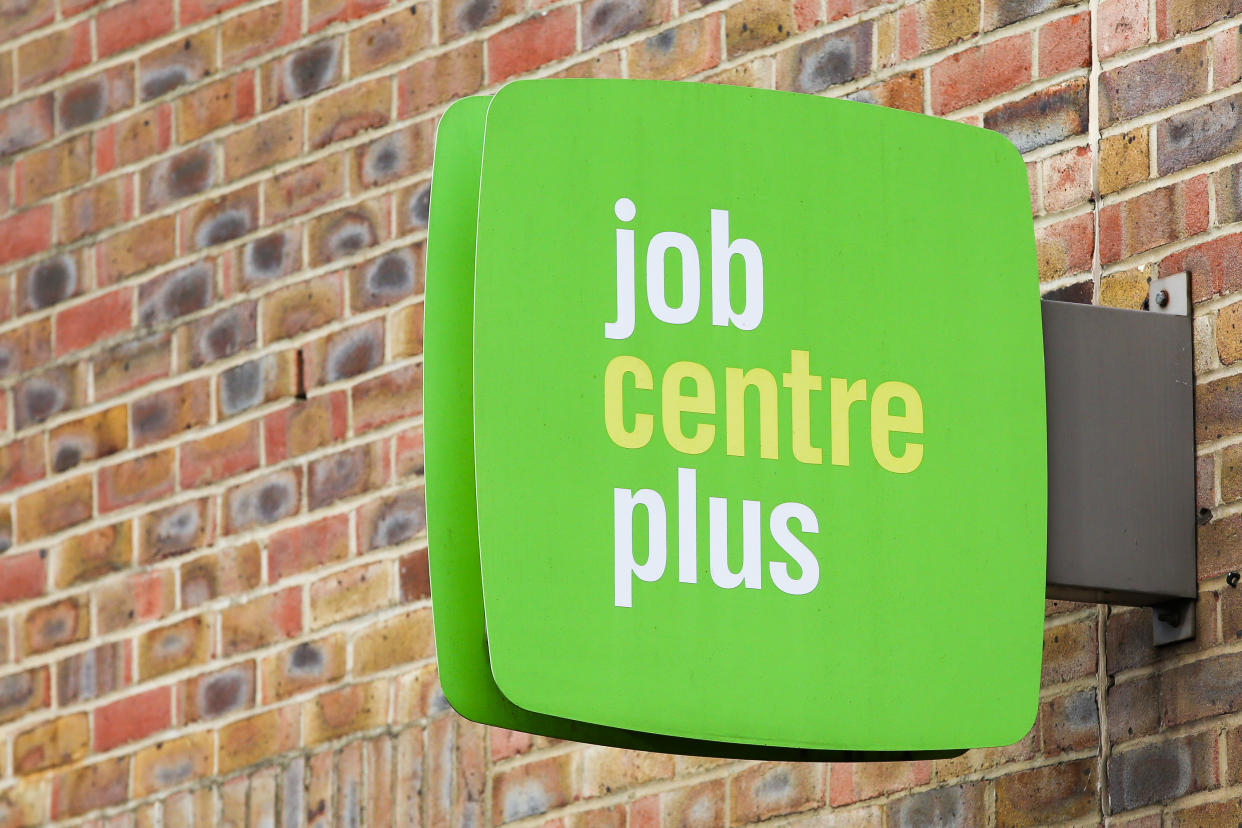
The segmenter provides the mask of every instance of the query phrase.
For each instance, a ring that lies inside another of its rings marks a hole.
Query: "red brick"
[[[351,663],[352,674],[360,676],[387,669],[396,665],[427,659],[434,656],[435,650],[432,632],[431,612],[428,608],[407,611],[401,614],[370,625],[356,635],[353,645],[353,659]],[[660,771],[650,775],[642,774],[642,781],[672,776],[672,757],[667,757],[667,773]],[[610,776],[613,786],[619,785],[618,778]]]
[[[0,159],[45,142],[51,138],[54,129],[53,100],[52,94],[48,93],[0,109]]]
[[[1115,744],[1155,734],[1159,728],[1162,703],[1160,693],[1158,676],[1148,675],[1111,686],[1107,693],[1108,736]],[[1111,673],[1115,669],[1110,662],[1109,667]]]
[[[0,376],[6,377],[36,369],[45,364],[51,360],[51,332],[50,319],[41,319],[0,333]]]
[[[226,417],[235,415],[254,407],[283,397],[292,396],[297,392],[294,351],[288,350],[274,353],[270,352],[259,358],[227,369],[220,375],[217,399],[220,416]]]
[[[103,577],[127,567],[132,560],[133,546],[130,523],[128,521],[88,532],[65,540],[52,551],[54,566],[54,585],[59,589]]]
[[[219,183],[220,177],[214,143],[205,143],[190,148],[170,157],[158,161],[141,171],[142,202],[144,211],[151,211],[202,192]]]
[[[417,174],[431,166],[435,124],[432,119],[425,119],[405,128],[395,131],[353,149],[350,175],[352,190],[359,192]],[[388,217],[393,210],[393,199],[371,202],[379,209],[372,211],[382,216],[382,223],[376,236],[387,238]]]
[[[350,285],[351,309],[356,313],[393,304],[424,291],[423,244],[389,251],[374,259],[357,265],[350,270]],[[421,306],[418,306],[419,320],[418,349],[412,353],[421,353]]]
[[[342,381],[374,370],[383,363],[385,349],[384,320],[374,319],[368,322],[342,330],[310,343],[303,347],[305,384],[311,387]]]
[[[492,811],[494,823],[507,822],[535,815],[564,806],[573,800],[573,756],[566,754],[523,764],[494,774],[492,788]]]
[[[1042,162],[1040,168],[1042,173],[1044,208],[1046,212],[1057,212],[1088,201],[1092,193],[1092,159],[1090,151],[1086,146],[1065,151]]]
[[[181,723],[217,718],[253,707],[255,700],[255,661],[245,661],[192,678],[182,683],[178,707]]]
[[[105,286],[174,258],[176,240],[174,215],[147,221],[109,237],[96,246],[96,260],[97,278],[100,286]]]
[[[135,447],[142,447],[167,438],[189,429],[205,425],[210,419],[210,401],[209,380],[201,379],[161,391],[134,401],[131,405],[130,421]]]
[[[395,449],[395,473],[398,477],[421,476],[424,471],[424,446],[423,435],[421,426],[416,426],[399,433],[394,437]]]
[[[279,61],[267,65],[263,72],[263,109],[270,110],[288,102],[308,97],[338,84],[343,76],[345,39],[342,35],[323,39],[294,51]]]
[[[284,590],[255,598],[243,604],[236,605],[223,610],[220,615],[223,654],[227,656],[261,647],[288,638],[295,637],[303,629],[302,612],[302,587],[291,587]]]
[[[492,762],[497,762],[520,755],[530,750],[533,742],[531,734],[519,731],[514,731],[494,726],[489,728],[490,755]]]
[[[175,572],[170,569],[156,569],[105,581],[92,591],[97,608],[96,634],[104,635],[164,617],[173,611],[176,599],[175,584]]]
[[[266,711],[226,725],[220,729],[218,736],[218,772],[224,774],[259,762],[266,758],[292,750],[300,744],[299,706],[294,705]],[[332,752],[324,752],[318,756],[332,759]],[[244,802],[245,788],[243,784],[242,793]],[[327,775],[331,777],[331,765]]]
[[[223,359],[253,347],[257,340],[257,305],[253,300],[226,307],[207,316],[198,318],[180,327],[175,334],[178,346],[178,370],[183,371]]]
[[[476,42],[471,42],[452,50],[417,62],[399,78],[398,96],[400,117],[407,117],[451,100],[471,95],[483,86],[483,44]]]
[[[210,544],[214,535],[214,513],[213,500],[204,498],[184,502],[143,515],[138,519],[139,527],[138,562],[145,564],[183,553]]]
[[[28,610],[23,618],[18,650],[24,655],[36,654],[85,639],[90,630],[90,606],[88,596],[81,594]]]
[[[275,472],[232,488],[225,494],[226,531],[231,533],[274,522],[298,512],[300,508],[301,492],[301,478],[300,469]]]
[[[1077,135],[1085,134],[1088,126],[1088,85],[1086,79],[1074,79],[1053,87],[1035,92],[1017,101],[1002,104],[984,114],[983,124],[986,128],[995,130],[1009,138],[1022,153]]]
[[[178,738],[160,742],[142,749],[133,756],[133,796],[144,797],[156,791],[209,775],[213,766],[215,755],[215,743],[214,734],[210,732],[198,732]]]
[[[96,165],[98,172],[103,173],[120,166],[126,166],[167,150],[171,144],[172,108],[171,103],[164,103],[151,110],[145,110],[102,128],[96,134]]]
[[[52,814],[54,819],[63,819],[124,802],[128,796],[131,756],[121,756],[86,766],[77,767],[61,772],[55,777],[53,785]]]
[[[0,558],[0,605],[36,597],[44,593],[46,586],[46,553],[39,549],[18,555],[7,555]]]
[[[1044,766],[1000,777],[996,783],[996,824],[1005,828],[1015,828],[1083,818],[1099,813],[1099,794],[1097,787],[1096,759],[1090,758],[1072,762]]]
[[[421,393],[422,389],[422,364],[396,369],[359,383],[350,389],[353,405],[355,433],[360,433],[400,419],[416,417],[422,413]]]
[[[23,156],[15,166],[16,187],[14,193],[15,204],[21,206],[32,204],[60,192],[82,184],[91,177],[90,150],[91,140],[89,135],[80,135],[51,146],[39,148]]]
[[[1049,699],[1041,703],[1037,720],[1041,729],[1041,737],[1044,755],[1051,756],[1059,753],[1086,750],[1097,746],[1100,738],[1097,700],[1095,690],[1084,690]],[[1112,723],[1112,713],[1110,709],[1110,727]]]
[[[262,55],[297,39],[302,30],[302,3],[295,0],[279,0],[229,19],[220,28],[220,60],[227,66],[234,66],[248,58]]]
[[[932,112],[936,114],[943,114],[1006,92],[1030,81],[1032,66],[1031,36],[1027,33],[1010,37],[952,55],[932,67],[930,76]]]
[[[380,78],[337,91],[313,103],[308,114],[307,140],[310,148],[317,149],[334,142],[347,139],[363,131],[380,127],[388,123],[392,105],[393,84],[390,78]]]
[[[352,31],[349,35],[351,72],[357,75],[369,72],[394,62],[401,61],[431,44],[431,15],[426,8],[419,14],[419,6],[412,6],[371,21]]]
[[[270,414],[264,420],[264,436],[267,461],[272,463],[301,455],[343,439],[346,431],[347,396],[345,391],[334,391],[294,403]]]
[[[275,114],[228,135],[223,141],[226,175],[230,178],[238,178],[280,162],[287,161],[297,156],[303,149],[304,142],[302,113],[297,110],[287,110]]]
[[[1106,71],[1100,77],[1100,108],[1102,124],[1106,126],[1156,110],[1164,109],[1206,93],[1208,89],[1209,58],[1206,41],[1190,44]]]
[[[31,31],[52,21],[55,13],[55,7],[52,0],[31,0],[31,2],[6,6],[0,13],[0,42],[7,41],[27,32]]]
[[[439,17],[440,29],[440,42],[445,43],[498,22],[503,18],[517,13],[523,4],[516,0],[498,0],[481,6],[466,0],[446,0],[441,5]],[[532,3],[531,6],[546,5],[546,3]]]
[[[341,500],[383,487],[391,477],[391,463],[388,441],[383,440],[341,451],[311,462],[307,468],[307,507],[312,510],[322,508]]]
[[[21,497],[17,501],[18,540],[23,542],[49,535],[89,519],[92,511],[92,488],[90,474],[62,481]]]
[[[1232,234],[1201,243],[1169,255],[1160,261],[1159,274],[1165,276],[1186,271],[1190,276],[1192,300],[1198,303],[1215,295],[1242,289],[1242,234]]]
[[[545,64],[572,54],[575,48],[576,26],[576,11],[571,7],[565,7],[548,13],[529,18],[492,36],[487,42],[488,83],[497,83],[513,76],[531,71]]]
[[[219,481],[258,467],[259,463],[259,426],[257,421],[249,421],[200,439],[181,445],[181,485],[185,488],[191,488],[207,481]]]
[[[14,737],[14,769],[17,774],[24,775],[77,761],[87,754],[89,746],[88,717],[84,712],[61,717],[23,731]]]
[[[341,155],[332,155],[312,163],[279,174],[266,183],[264,191],[266,221],[277,222],[305,212],[336,199],[344,193],[346,169]]]
[[[21,672],[11,673],[0,678],[0,722],[12,721],[33,710],[48,707],[50,703],[50,675],[48,666],[42,666]]]
[[[321,627],[331,623],[378,610],[391,605],[394,597],[392,564],[382,561],[359,566],[324,577],[310,585],[309,592],[311,621],[313,627]]]
[[[55,352],[58,356],[89,347],[97,342],[124,332],[131,327],[133,308],[133,290],[128,288],[122,288],[95,297],[75,305],[56,314]]]
[[[334,515],[320,520],[283,530],[272,535],[268,542],[268,578],[273,582],[291,575],[317,568],[331,562],[342,560],[349,556],[349,521],[347,515]]]
[[[1108,760],[1109,802],[1113,812],[1132,810],[1152,804],[1165,802],[1219,785],[1217,769],[1218,764],[1217,733],[1211,732],[1176,738],[1167,738],[1161,742],[1123,751],[1113,751]],[[1153,773],[1154,768],[1177,768],[1177,772]]]
[[[1106,58],[1146,44],[1148,40],[1149,17],[1149,3],[1145,0],[1102,0],[1099,7],[1099,48],[1101,56]]]
[[[1107,264],[1203,231],[1207,224],[1207,176],[1200,177],[1164,187],[1106,207],[1100,212],[1100,259]]]
[[[216,47],[217,33],[214,27],[183,38],[143,54],[139,60],[138,84],[142,102],[163,96],[181,86],[198,83],[220,69]],[[181,9],[183,25],[185,22],[186,2]]]
[[[308,231],[309,265],[314,266],[328,263],[338,259],[353,256],[387,238],[388,217],[383,211],[383,207],[374,203],[365,203],[321,216],[310,222]]]
[[[829,772],[829,801],[835,807],[873,798],[899,790],[926,784],[930,781],[931,770],[930,763],[925,761],[907,762],[842,763],[833,765]],[[820,795],[822,803],[822,787]]]
[[[244,71],[203,86],[176,100],[176,116],[178,140],[188,143],[224,126],[245,121],[255,113],[254,84],[254,72]]]
[[[308,0],[307,32],[316,32],[333,22],[344,20],[354,20],[366,16],[383,8],[388,4],[386,0]],[[413,13],[430,14],[429,9],[425,6],[412,6]],[[511,0],[502,0],[502,2],[511,2]]]
[[[928,825],[953,825],[965,828],[980,828],[988,823],[987,791],[985,784],[977,783],[947,787],[940,787],[890,801],[885,807],[887,824],[899,828]],[[881,815],[875,813],[876,825]],[[859,816],[869,813],[864,811]]]
[[[1091,54],[1090,14],[1084,12],[1053,21],[1039,29],[1039,77],[1047,77],[1091,65]]]
[[[258,586],[261,580],[261,553],[257,544],[249,543],[241,546],[228,548],[196,559],[181,566],[181,605],[186,608],[195,607],[221,596],[233,595],[248,591]]]
[[[218,15],[236,6],[241,5],[244,0],[180,0],[180,22],[184,26]]]
[[[718,65],[721,59],[720,29],[722,24],[722,15],[715,14],[689,21],[629,46],[627,52],[631,77],[679,79]]]
[[[899,20],[899,35],[902,60],[933,51],[974,36],[979,32],[980,4],[978,0],[926,0],[916,5],[903,8]],[[983,20],[987,28],[994,28],[999,23],[984,9]],[[1006,10],[1026,8],[1021,2],[1002,7]]]
[[[51,205],[45,204],[13,215],[0,220],[0,265],[30,256],[48,248],[51,244],[52,210]]]
[[[1096,627],[1094,619],[1051,626],[1044,631],[1044,652],[1042,681],[1045,686],[1089,675],[1095,672],[1097,658]]]
[[[864,21],[857,25],[803,42],[776,55],[776,89],[813,94],[866,75],[871,69],[874,26],[873,21]],[[737,86],[768,86],[765,62],[752,61],[741,67],[735,67],[708,78],[711,83],[731,83]]]
[[[345,673],[347,656],[344,634],[334,634],[288,647],[263,658],[261,668],[264,705],[316,687],[339,681]]]
[[[61,131],[73,129],[98,120],[129,107],[133,102],[134,79],[133,64],[126,63],[96,74],[56,92]]]
[[[99,495],[99,511],[103,513],[166,496],[174,490],[175,478],[175,453],[173,449],[165,449],[102,468],[98,473]]]
[[[412,487],[406,491],[364,504],[358,511],[357,524],[359,552],[363,553],[404,542],[417,536],[426,530],[426,521],[424,493],[421,487]]]
[[[140,692],[95,709],[93,713],[94,719],[94,750],[104,752],[120,745],[139,740],[172,725],[172,687],[166,686]]]
[[[138,676],[143,680],[207,661],[212,651],[211,637],[212,629],[209,621],[197,616],[141,634],[138,643]]]
[[[427,549],[412,552],[402,557],[399,561],[399,575],[401,594],[402,602],[413,602],[430,598],[430,584]]]
[[[96,23],[99,57],[105,57],[172,31],[174,20],[173,3],[169,0],[128,0],[121,4],[102,11],[96,19]]]
[[[89,21],[83,21],[68,28],[59,30],[27,42],[17,49],[18,72],[16,76],[17,88],[25,89],[41,84],[61,75],[87,65],[91,58],[90,29]]]
[[[340,319],[344,309],[344,286],[342,274],[337,273],[314,278],[284,287],[267,294],[260,301],[260,313],[265,340],[265,344],[297,335]]]
[[[230,293],[269,283],[282,276],[289,275],[302,265],[302,227],[294,226],[255,239],[234,250],[237,261],[232,267],[225,270],[226,292]]]
[[[383,679],[372,683],[350,685],[323,693],[304,706],[304,744],[311,745],[337,738],[345,734],[373,728],[387,723],[389,683]]]
[[[1213,39],[1213,90],[1219,90],[1237,83],[1242,77],[1242,31],[1237,27],[1233,27],[1217,34]]]
[[[91,186],[76,189],[65,196],[59,218],[57,237],[61,243],[69,243],[86,236],[93,235],[113,225],[133,218],[132,189],[132,178],[122,177],[107,180]]]

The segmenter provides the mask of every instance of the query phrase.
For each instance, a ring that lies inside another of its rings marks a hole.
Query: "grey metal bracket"
[[[1189,632],[1160,631],[1157,640],[1173,635],[1193,636],[1193,602],[1196,596],[1193,371],[1192,335],[1187,275],[1183,273],[1151,281],[1147,312],[1044,300],[1042,304],[1047,398],[1049,499],[1047,595],[1052,598],[1143,606],[1164,605],[1164,620],[1174,619],[1170,601],[1188,602],[1191,609],[1176,613],[1179,630],[1189,625]]]
[[[1195,599],[1178,599],[1152,606],[1153,633],[1153,643],[1157,646],[1170,644],[1193,639],[1195,635]]]

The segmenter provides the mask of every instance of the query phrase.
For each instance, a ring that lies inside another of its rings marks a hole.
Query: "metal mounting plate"
[[[1050,301],[1043,302],[1048,418],[1049,481],[1048,597],[1123,604],[1147,605],[1196,597],[1192,337],[1190,318],[1182,314],[1133,311]],[[1153,293],[1167,289],[1170,309],[1185,290],[1185,273],[1153,284]]]

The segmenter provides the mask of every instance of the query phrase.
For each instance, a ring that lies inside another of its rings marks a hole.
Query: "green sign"
[[[444,690],[464,714],[497,724],[604,743],[651,747],[654,736],[676,737],[656,749],[741,755],[751,746],[844,751],[932,751],[1016,742],[1034,720],[1039,684],[1046,539],[1046,444],[1040,318],[1026,175],[1019,154],[1003,137],[976,128],[854,103],[737,88],[655,82],[558,80],[513,83],[491,99],[469,99],[446,113],[437,141],[428,268],[426,394],[428,516],[437,637]]]

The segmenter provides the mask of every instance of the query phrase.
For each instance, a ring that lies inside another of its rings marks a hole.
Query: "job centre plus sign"
[[[896,474],[913,473],[922,462],[924,446],[912,437],[923,433],[923,403],[917,389],[903,381],[884,381],[869,391],[867,378],[829,377],[826,396],[822,376],[811,371],[811,351],[791,348],[788,369],[776,372],[760,367],[723,366],[723,429],[726,455],[777,460],[785,450],[801,463],[823,465],[825,455],[819,439],[826,430],[830,465],[850,467],[851,412],[860,404],[869,418],[872,455],[881,468]],[[721,410],[717,379],[721,369],[686,360],[664,366],[655,398],[642,392],[656,390],[655,373],[640,355],[620,354],[610,360],[604,374],[604,419],[609,438],[620,448],[640,451],[653,440],[657,425],[671,449],[686,455],[704,454],[717,442]],[[790,595],[805,595],[816,588],[820,573],[818,558],[806,537],[822,532],[817,510],[804,503],[786,502],[767,507],[759,500],[741,500],[741,568],[735,572],[730,566],[729,499],[709,496],[707,548],[711,581],[721,589],[763,588],[762,534],[765,523],[772,541],[793,561],[769,560],[766,572],[777,589]],[[651,583],[663,577],[669,565],[669,503],[675,503],[677,572],[680,583],[697,583],[699,495],[696,468],[678,467],[675,502],[653,489],[614,488],[614,602],[617,607],[632,607],[634,579]],[[752,332],[764,321],[764,275],[763,252],[753,239],[731,237],[729,211],[710,209],[710,309],[712,325]],[[694,240],[684,233],[668,230],[652,233],[645,250],[646,303],[655,319],[670,325],[684,325],[696,320],[703,303],[702,261]],[[636,230],[616,228],[616,320],[603,325],[606,339],[627,340],[634,334],[637,308]],[[744,300],[740,312],[732,304],[730,266],[736,257],[743,264]],[[646,559],[640,564],[634,536],[639,506],[646,512]],[[614,215],[626,226],[636,221],[637,207],[624,196],[615,202]],[[675,305],[668,301],[670,258],[680,267],[680,299]],[[745,427],[747,392],[758,397],[758,429]],[[748,444],[748,434],[758,431],[758,445]]]

